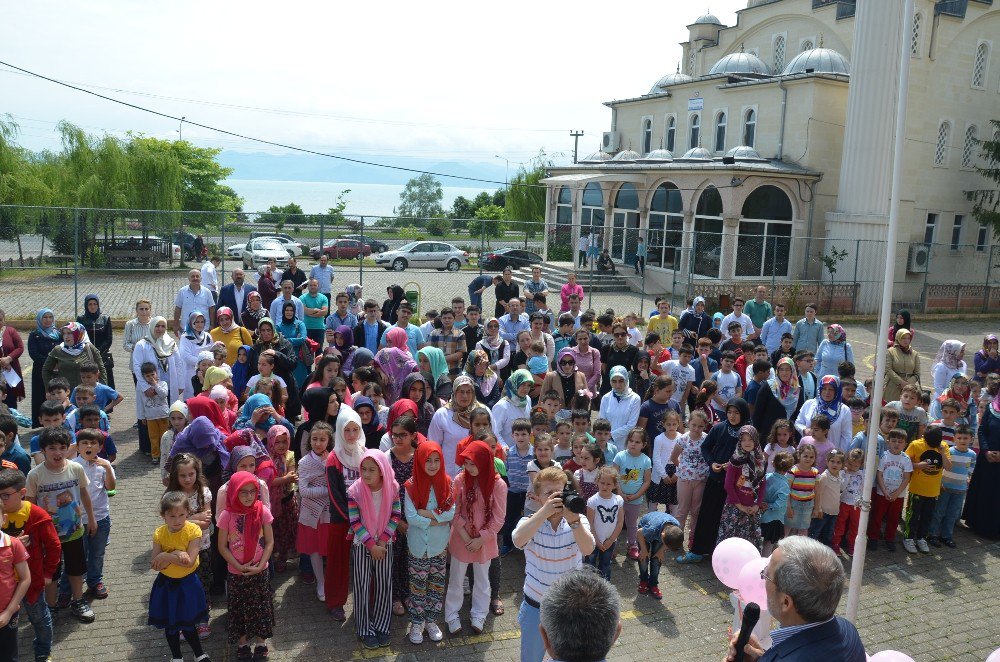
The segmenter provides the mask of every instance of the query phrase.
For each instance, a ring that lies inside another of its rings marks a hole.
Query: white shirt
[[[547,589],[555,579],[567,572],[582,567],[583,556],[571,528],[565,519],[561,519],[554,530],[549,520],[545,521],[523,548],[525,552],[525,579],[523,589],[524,597],[530,597],[537,602],[541,602]],[[517,536],[516,531],[527,524],[529,517],[522,517],[515,529],[513,536]],[[586,531],[590,531],[589,519],[581,516],[579,523]]]
[[[217,270],[214,264],[208,259],[201,267],[201,272],[202,286],[212,292],[218,292],[219,288]]]
[[[660,364],[661,370],[672,378],[675,384],[676,389],[670,400],[681,406],[683,412],[685,403],[681,404],[681,398],[685,391],[689,382],[692,382],[695,378],[695,370],[692,365],[682,366],[679,360],[669,360]]]
[[[587,502],[587,506],[594,511],[594,535],[597,542],[603,541],[613,534],[619,519],[622,515],[624,502],[622,495],[614,494],[606,500],[597,493],[590,497]]]
[[[234,298],[237,306],[237,310],[233,312],[240,314],[244,309],[244,302],[246,294],[246,282],[242,287],[238,287],[234,282],[233,285]],[[234,322],[238,322],[238,320],[234,320]]]
[[[461,467],[455,464],[457,445],[463,439],[469,436],[469,431],[454,421],[453,411],[441,407],[435,412],[429,425],[427,438],[438,442],[441,446],[444,457],[444,468],[449,477],[453,479],[458,473]]]
[[[207,319],[211,309],[215,307],[215,301],[210,291],[204,287],[200,287],[197,292],[191,290],[190,286],[187,285],[179,289],[173,304],[181,309],[180,320],[182,327],[186,325],[191,313],[197,310],[205,314]],[[212,320],[207,320],[210,324]]]
[[[749,315],[742,314],[738,317],[731,313],[722,318],[721,329],[724,334],[728,334],[728,327],[730,323],[734,321],[740,323],[744,329],[743,336],[745,338],[754,332],[755,328]]]
[[[640,396],[634,392],[630,392],[628,396],[624,397],[619,401],[611,391],[602,397],[599,410],[600,417],[608,420],[611,424],[612,439],[620,447],[624,447],[627,435],[637,424],[641,402]]]
[[[840,412],[836,421],[832,422],[828,437],[835,447],[846,453],[849,449],[852,442],[853,423],[850,410],[845,404],[840,403]],[[797,430],[802,434],[805,428],[810,427],[811,421],[818,409],[817,399],[813,398],[805,401],[794,424]]]
[[[717,395],[726,403],[736,397],[736,389],[742,385],[740,377],[736,372],[731,370],[729,373],[725,373],[720,370],[710,377],[716,380],[718,386]],[[725,412],[725,405],[721,405],[713,398],[711,405],[716,412]]]
[[[652,466],[651,482],[658,485],[666,475],[665,469],[667,464],[671,463],[671,457],[674,449],[681,436],[679,432],[674,439],[668,439],[664,433],[660,433],[653,441]]]
[[[107,469],[93,461],[88,460],[82,456],[78,456],[72,460],[82,466],[89,481],[87,488],[92,504],[95,520],[100,521],[110,516],[109,500],[104,484],[109,470],[112,478],[116,477],[113,468]]]

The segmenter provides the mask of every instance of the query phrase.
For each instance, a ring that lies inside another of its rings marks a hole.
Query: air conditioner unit
[[[930,259],[930,247],[925,244],[912,244],[909,248],[907,263],[907,273],[927,273]]]
[[[604,132],[602,140],[602,151],[609,153],[614,153],[620,150],[621,135],[619,131],[611,131],[609,132]]]

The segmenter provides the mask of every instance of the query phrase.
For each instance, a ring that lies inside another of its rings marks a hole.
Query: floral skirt
[[[297,495],[293,493],[286,496],[282,501],[281,513],[273,520],[274,550],[274,556],[276,560],[285,560],[290,552],[295,551],[298,531],[298,520],[299,512]]]
[[[760,527],[760,513],[748,514],[738,509],[735,504],[726,503],[723,509],[719,529],[717,544],[728,538],[739,537],[747,540],[754,544],[758,550],[762,549],[763,539]]]
[[[243,636],[265,639],[272,637],[275,620],[272,594],[267,569],[255,575],[239,575],[229,572],[226,585],[228,608],[228,638],[231,643],[236,643]]]
[[[664,484],[662,481],[654,484],[651,483],[646,493],[648,502],[667,505],[677,505],[677,484]]]

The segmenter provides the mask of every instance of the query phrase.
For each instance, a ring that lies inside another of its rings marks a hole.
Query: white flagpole
[[[876,357],[867,450],[866,455],[862,506],[857,536],[855,540],[846,610],[848,619],[856,623],[867,548],[867,529],[873,487],[878,459],[876,455],[885,379],[884,372],[887,350],[886,340],[890,321],[896,258],[896,249],[899,221],[899,210],[908,82],[910,63],[910,37],[912,30],[914,0],[904,0],[902,31],[900,42],[900,64],[895,125],[892,179],[891,186],[883,291],[879,315],[879,331],[876,337]],[[897,523],[893,522],[886,525],[895,527]],[[861,0],[866,1],[885,1],[881,0]]]

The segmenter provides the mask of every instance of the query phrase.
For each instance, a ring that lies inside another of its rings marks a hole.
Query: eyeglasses
[[[613,333],[614,337],[618,338],[619,337],[627,337],[628,334],[626,333]]]
[[[390,437],[393,439],[403,439],[408,438],[410,437],[410,433],[406,432],[402,432],[404,433],[390,433]]]
[[[761,570],[760,574],[760,578],[765,581],[770,581],[773,583],[775,583],[774,579],[766,574],[767,569],[765,568]]]
[[[558,363],[561,365],[575,365],[575,360],[563,360]]]
[[[0,501],[5,502],[12,498],[13,497],[17,494],[16,490],[15,492],[12,492],[4,494],[0,494]]]

